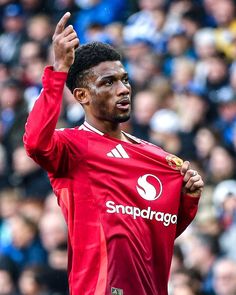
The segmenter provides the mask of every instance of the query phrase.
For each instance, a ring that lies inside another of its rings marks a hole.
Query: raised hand
[[[56,27],[52,40],[53,40],[54,62],[54,70],[57,71],[68,72],[68,71],[74,60],[75,54],[75,49],[79,44],[79,40],[75,31],[72,25],[70,25],[66,27],[66,24],[69,19],[71,15],[68,11],[63,16],[59,21]]]

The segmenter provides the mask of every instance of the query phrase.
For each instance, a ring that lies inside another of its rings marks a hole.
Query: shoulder
[[[84,128],[84,125],[80,125],[82,126],[78,126],[70,128],[59,128],[55,129],[55,133],[60,139],[64,138],[70,141],[70,142],[77,141],[81,142],[81,140],[88,140],[94,137],[95,135],[96,139],[102,137],[94,132],[86,128]]]
[[[63,139],[64,137],[65,141],[67,138],[69,141],[73,141],[73,139],[77,139],[78,136],[80,139],[84,137],[87,137],[87,133],[86,131],[81,129],[78,127],[74,127],[72,128],[57,128],[55,129],[55,133],[58,138]]]
[[[175,170],[180,170],[181,167],[183,163],[183,160],[179,157],[176,155],[170,153],[159,146],[156,145],[147,141],[142,140],[142,143],[144,143],[148,149],[154,152],[162,161],[164,163],[171,168]]]

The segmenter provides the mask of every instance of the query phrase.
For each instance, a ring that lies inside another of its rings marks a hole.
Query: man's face
[[[100,64],[92,68],[92,75],[88,79],[88,87],[90,95],[90,101],[85,111],[86,111],[87,115],[94,117],[96,119],[110,122],[115,123],[119,123],[124,122],[128,120],[130,116],[131,106],[131,89],[128,78],[128,75],[120,61],[107,61]]]

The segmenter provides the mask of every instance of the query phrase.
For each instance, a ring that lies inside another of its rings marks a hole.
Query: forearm
[[[47,67],[44,72],[43,79],[43,89],[32,110],[29,115],[27,122],[25,126],[24,142],[27,152],[31,155],[37,153],[42,153],[46,152],[51,149],[53,145],[54,137],[53,137],[56,126],[60,113],[62,98],[63,90],[67,74],[63,72],[54,72],[52,67]]]
[[[183,176],[183,185],[178,214],[178,219],[176,233],[177,238],[187,227],[191,223],[195,216],[197,212],[198,208],[198,203],[202,193],[204,185],[201,175],[195,170],[191,169],[189,161],[184,161],[181,167],[180,171]]]
[[[198,209],[198,205],[200,197],[194,197],[187,194],[186,195],[182,195],[179,210],[178,215],[178,219],[176,233],[176,238],[182,233],[193,220],[196,214]]]

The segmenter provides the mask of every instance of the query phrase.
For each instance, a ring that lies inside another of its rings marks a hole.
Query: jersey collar
[[[80,130],[84,130],[96,133],[103,136],[105,134],[89,124],[88,122],[84,121],[84,122],[79,128]]]
[[[87,122],[85,120],[84,122],[79,128],[79,130],[84,130],[96,133],[102,136],[104,136],[104,133],[92,126]],[[122,132],[125,136],[129,138],[133,141],[137,143],[141,143],[141,140],[123,131]]]

